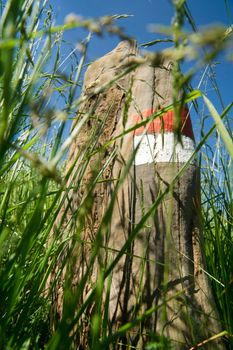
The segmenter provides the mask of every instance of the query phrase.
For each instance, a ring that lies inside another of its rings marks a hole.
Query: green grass
[[[72,349],[75,334],[71,331],[79,326],[80,319],[84,317],[86,309],[95,306],[91,320],[90,349],[114,348],[115,343],[154,312],[155,307],[124,325],[115,333],[107,323],[108,299],[105,299],[104,314],[100,318],[100,306],[103,302],[103,288],[110,288],[112,270],[145,223],[147,218],[152,215],[165,194],[161,195],[135,228],[132,235],[110,264],[101,260],[101,251],[113,208],[116,192],[114,193],[98,230],[86,272],[75,291],[70,291],[69,287],[72,280],[72,271],[77,258],[77,248],[81,241],[84,220],[91,208],[94,189],[101,178],[103,169],[97,168],[88,186],[88,190],[73,216],[66,221],[71,190],[81,186],[85,172],[94,154],[98,153],[103,158],[104,147],[97,148],[99,132],[104,126],[103,120],[87,139],[84,151],[78,153],[75,161],[65,175],[65,161],[67,152],[75,139],[82,132],[83,123],[79,123],[72,133],[66,136],[66,123],[74,118],[82,100],[78,99],[89,41],[95,39],[88,34],[81,53],[73,52],[67,60],[62,58],[63,32],[72,28],[83,27],[90,33],[109,31],[121,39],[126,36],[115,25],[114,19],[80,20],[75,19],[61,26],[53,26],[53,14],[46,1],[18,0],[8,0],[2,10],[0,21],[0,195],[0,349]],[[233,276],[232,272],[233,260],[232,134],[229,128],[232,124],[229,114],[232,106],[219,114],[201,89],[185,97],[190,101],[204,101],[209,110],[209,116],[214,119],[212,129],[203,132],[197,151],[202,147],[200,165],[202,169],[202,219],[208,268],[222,321],[229,349],[233,348]],[[225,29],[204,33],[201,42],[199,33],[191,34],[183,32],[183,22],[186,16],[194,27],[193,19],[184,1],[180,1],[174,9],[176,21],[167,31],[176,47],[169,53],[178,59],[174,75],[177,88],[174,92],[174,102],[180,88],[191,81],[192,77],[207,63],[211,62],[224,47],[222,43],[216,46],[213,37],[218,39]],[[65,312],[55,331],[50,327],[50,311],[53,294],[66,267]],[[86,286],[90,281],[93,267],[97,259],[102,267],[99,272],[98,284],[94,285],[88,297],[77,312],[76,308]],[[172,349],[172,345],[161,335],[152,334],[146,349]],[[178,65],[191,55],[195,58],[195,65],[184,75],[180,74]],[[65,257],[56,270],[56,276],[50,289],[46,291],[47,281],[61,256]],[[58,214],[66,202],[64,214],[52,238],[50,233]],[[118,189],[127,175],[133,159],[133,154],[118,183]],[[68,75],[61,73],[61,67],[65,67],[68,62],[72,68]],[[107,167],[115,153],[111,153],[104,167]],[[85,117],[85,121],[93,117],[91,111]],[[110,139],[105,147],[114,142]],[[152,54],[149,59],[156,59]],[[200,59],[196,58],[201,51]]]

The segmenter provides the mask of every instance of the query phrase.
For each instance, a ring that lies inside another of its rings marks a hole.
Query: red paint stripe
[[[146,129],[148,134],[160,133],[164,131],[165,132],[174,132],[173,119],[174,121],[174,112],[173,110],[169,110],[169,111],[165,113],[161,116],[156,118],[145,126],[142,126],[138,128],[134,131],[134,135],[139,135],[143,134],[143,133],[146,127]],[[194,140],[194,136],[190,117],[188,108],[184,108],[184,109],[181,114],[181,120],[182,124],[181,131],[182,134],[191,138]],[[151,109],[149,109],[142,112],[141,115],[135,115],[132,117],[134,121],[135,124],[139,123],[143,120],[150,117],[153,113],[156,113]]]

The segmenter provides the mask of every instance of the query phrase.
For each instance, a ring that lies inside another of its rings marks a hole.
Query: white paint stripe
[[[193,153],[195,149],[195,145],[193,140],[186,136],[182,135],[182,141],[183,145],[175,140],[175,135],[172,132],[161,134],[149,134],[134,136],[134,148],[136,148],[140,142],[139,148],[135,157],[135,165],[138,165],[155,162],[168,162],[172,161],[177,162],[187,162]],[[192,163],[196,161],[194,160]]]

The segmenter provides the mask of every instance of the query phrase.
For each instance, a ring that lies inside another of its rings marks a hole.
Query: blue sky
[[[135,37],[141,43],[154,39],[156,35],[149,32],[148,27],[149,24],[156,24],[169,25],[173,17],[174,11],[171,1],[167,0],[70,0],[66,1],[62,0],[50,0],[55,12],[57,23],[63,23],[64,18],[67,14],[72,12],[85,17],[97,17],[105,15],[124,14],[132,15],[133,16],[118,22],[123,26],[128,34]],[[208,25],[214,23],[222,23],[228,26],[232,23],[228,15],[224,0],[192,0],[187,2],[195,21],[198,26]],[[97,57],[112,49],[118,41],[115,37],[105,37],[104,40],[96,39],[96,43],[93,43],[93,50],[92,54]],[[73,31],[68,37],[75,42],[80,39],[80,31]],[[233,16],[233,4],[231,0],[231,12]]]
[[[119,21],[119,25],[123,26],[126,33],[136,38],[140,44],[146,42],[159,38],[157,34],[151,33],[148,29],[148,24],[154,24],[169,25],[174,15],[174,9],[172,5],[172,1],[166,0],[66,0],[51,0],[50,2],[53,8],[57,24],[62,24],[66,15],[70,13],[75,13],[87,17],[97,17],[105,15],[124,14],[133,15],[126,19]],[[207,26],[205,25],[220,23],[228,26],[232,24],[233,10],[233,2],[222,0],[188,0],[187,3],[190,9],[195,22],[198,27]],[[232,86],[233,76],[233,63],[227,61],[223,54],[217,58],[217,64],[215,69],[216,79],[223,98],[223,102],[225,106],[233,100]],[[114,48],[120,39],[106,34],[103,38],[95,37],[91,42],[88,54],[88,60],[93,60],[103,55]],[[78,42],[85,36],[85,32],[79,29],[75,29],[66,33],[64,38],[74,44]],[[216,94],[209,83],[205,89],[205,91],[212,100],[221,113],[221,104]],[[201,78],[203,71],[200,71],[195,77],[192,82],[193,86],[196,87]],[[184,65],[184,69],[189,68],[190,62],[188,65]],[[186,29],[192,30],[186,23]],[[159,50],[161,46],[157,46],[153,48]],[[230,6],[228,13],[226,3]]]

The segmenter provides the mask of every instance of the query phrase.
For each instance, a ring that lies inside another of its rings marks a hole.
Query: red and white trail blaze
[[[138,148],[135,158],[135,165],[140,165],[148,163],[152,163],[174,162],[184,163],[189,160],[195,150],[194,134],[193,133],[192,126],[188,109],[186,107],[181,114],[182,127],[181,128],[181,142],[179,142],[174,132],[173,119],[174,121],[174,114],[173,110],[164,113],[162,117],[158,117],[146,125],[146,127],[142,126],[136,129],[134,133],[134,148]],[[148,109],[140,115],[136,115],[132,118],[136,124],[149,117],[153,114],[153,110]]]

